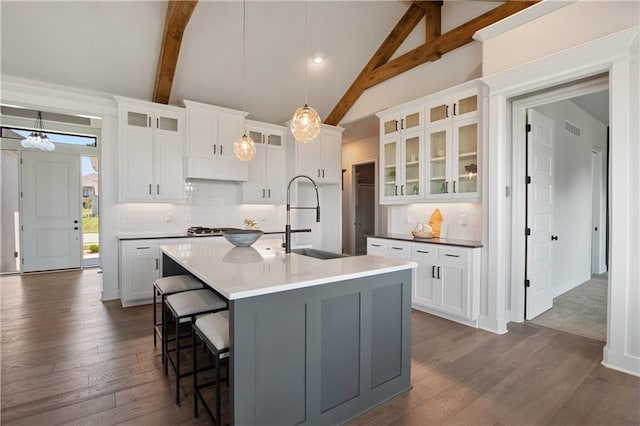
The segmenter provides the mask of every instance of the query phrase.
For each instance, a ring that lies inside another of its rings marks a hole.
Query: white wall
[[[392,206],[389,207],[389,217],[388,221],[389,233],[400,234],[410,236],[410,232],[414,229],[417,223],[427,224],[431,215],[436,208],[440,210],[447,229],[447,238],[481,241],[482,237],[482,207],[480,203],[459,203],[418,203],[406,205]],[[461,225],[461,216],[467,216],[467,225]]]
[[[592,148],[606,153],[606,126],[593,118],[570,101],[566,100],[534,108],[555,122],[554,166],[554,191],[553,234],[558,236],[558,241],[554,241],[554,298],[590,279],[591,271],[592,186],[591,180]],[[580,138],[565,130],[565,119],[582,130]]]
[[[499,35],[483,43],[482,52],[482,76],[491,75],[550,55],[597,39],[612,33],[638,25],[640,14],[640,1],[605,1],[579,0],[550,14],[522,25],[514,29]]]

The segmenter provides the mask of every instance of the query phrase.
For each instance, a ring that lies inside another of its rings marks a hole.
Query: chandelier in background
[[[52,151],[55,149],[55,145],[50,141],[47,135],[44,131],[43,123],[42,118],[42,112],[38,111],[37,116],[36,122],[34,126],[34,130],[30,134],[30,135],[21,141],[21,146],[24,148],[31,148],[40,149],[44,151]]]

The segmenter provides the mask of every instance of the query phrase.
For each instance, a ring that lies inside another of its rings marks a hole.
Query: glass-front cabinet
[[[387,116],[381,120],[380,133],[382,138],[409,131],[410,132],[415,131],[424,127],[424,120],[423,115],[424,107],[422,106],[411,107],[397,113]]]
[[[382,202],[391,202],[409,199],[420,198],[424,195],[421,186],[421,177],[423,170],[422,163],[423,132],[419,131],[408,133],[400,138],[388,138],[384,140],[381,145],[382,170],[381,174],[383,182],[383,187],[381,199]]]

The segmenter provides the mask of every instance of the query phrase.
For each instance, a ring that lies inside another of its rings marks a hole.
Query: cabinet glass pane
[[[420,169],[419,164],[420,157],[419,153],[420,147],[420,138],[417,136],[405,140],[405,189],[405,195],[417,195],[420,193],[419,182]]]
[[[457,114],[460,115],[468,113],[477,111],[477,94],[469,97],[458,100],[458,109]]]
[[[385,135],[388,134],[396,132],[398,129],[398,121],[394,119],[392,120],[385,121],[383,126]]]
[[[139,113],[131,111],[127,111],[127,124],[131,126],[141,127],[145,127],[145,128],[149,126],[148,115],[143,113]]]
[[[478,163],[477,146],[477,124],[473,124],[462,126],[457,129],[458,133],[458,163],[457,178],[458,182],[456,192],[461,193],[472,193],[477,192],[477,167]]]
[[[407,115],[406,116],[404,120],[404,129],[409,129],[415,127],[419,127],[420,125],[420,114],[421,113],[418,112]]]
[[[162,117],[162,116],[158,118],[158,124],[157,122],[158,129],[170,131],[174,131],[174,132],[178,131],[178,120],[177,118],[169,117]]]
[[[446,158],[447,154],[446,149],[446,130],[441,131],[430,134],[429,147],[430,166],[429,185],[429,194],[435,194],[443,193],[447,192],[446,181]]]
[[[384,144],[384,192],[385,196],[392,196],[396,194],[397,183],[396,170],[396,142],[392,142]]]
[[[260,144],[264,143],[263,136],[263,135],[261,132],[257,131],[251,131],[250,129],[249,133],[249,137],[255,142],[253,143],[260,143]]]
[[[430,108],[430,121],[431,123],[436,122],[440,120],[442,120],[448,117],[448,108],[446,104],[443,104]]]
[[[279,135],[275,134],[271,134],[268,136],[269,140],[269,145],[276,146],[282,146],[282,137]]]

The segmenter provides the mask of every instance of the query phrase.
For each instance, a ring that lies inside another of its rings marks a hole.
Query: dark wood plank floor
[[[145,306],[122,309],[119,302],[99,302],[101,275],[91,270],[36,275],[1,277],[0,286],[1,300],[1,424],[6,425],[108,424],[153,425],[208,424],[206,415],[193,420],[191,380],[183,380],[183,401],[180,407],[174,404],[174,382],[162,374],[159,350],[154,349],[151,328],[152,306]],[[429,425],[433,424],[490,425],[617,425],[640,424],[640,379],[600,366],[603,343],[531,325],[513,325],[507,334],[500,336],[460,325],[416,311],[413,315],[412,390],[391,400],[353,420],[352,425]]]

